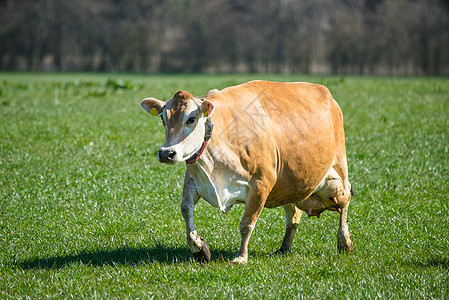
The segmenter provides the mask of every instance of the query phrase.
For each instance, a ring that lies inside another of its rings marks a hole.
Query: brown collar
[[[186,164],[192,164],[196,162],[199,158],[203,152],[207,144],[207,141],[203,141],[201,148],[190,158],[187,161],[186,159]]]

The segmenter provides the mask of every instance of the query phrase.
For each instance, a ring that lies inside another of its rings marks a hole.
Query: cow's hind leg
[[[334,167],[341,177],[342,178],[343,190],[344,191],[340,201],[339,202],[341,209],[340,218],[340,222],[337,234],[338,248],[340,253],[344,252],[353,253],[353,243],[351,240],[351,235],[348,228],[347,219],[348,208],[351,198],[354,194],[351,183],[349,182],[348,177],[346,159],[342,159],[343,163],[337,164]]]
[[[344,193],[342,201],[338,201],[338,205],[341,209],[339,229],[337,234],[338,244],[338,248],[340,252],[347,252],[352,253],[353,249],[353,244],[350,238],[347,222],[347,216],[349,204],[353,190],[348,179],[348,169],[346,153],[344,128],[343,126],[335,127],[335,144],[336,146],[335,163],[333,167],[340,177],[342,181]],[[341,124],[343,123],[343,117],[340,109],[335,109],[333,118]]]
[[[284,238],[282,244],[280,248],[276,253],[284,254],[290,252],[293,239],[295,235],[297,229],[299,225],[300,218],[303,212],[292,203],[283,206],[285,214],[286,222],[286,229]]]
[[[345,252],[352,253],[353,251],[353,244],[351,240],[351,235],[348,228],[347,219],[348,208],[350,201],[350,196],[345,206],[341,209],[339,229],[337,234],[338,246],[340,253]],[[351,195],[353,195],[353,190],[350,186],[350,184],[348,180],[345,185],[346,185],[347,190],[350,194]]]
[[[347,252],[352,253],[353,249],[353,244],[350,238],[351,236],[348,228],[347,219],[348,208],[351,196],[353,194],[351,185],[347,179],[347,177],[341,177],[340,173],[346,175],[347,173],[337,168],[331,168],[326,177],[324,182],[312,197],[317,197],[321,203],[324,203],[327,209],[337,211],[340,213],[340,222],[337,235],[338,248],[340,252]]]

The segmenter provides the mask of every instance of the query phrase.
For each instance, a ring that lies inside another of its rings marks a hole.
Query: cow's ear
[[[208,100],[204,100],[201,105],[201,110],[203,114],[204,117],[209,117],[213,112],[215,107],[213,103],[212,102]]]
[[[151,115],[153,116],[157,116],[162,113],[163,110],[165,105],[165,102],[162,101],[154,98],[147,98],[143,100],[142,99],[141,104],[142,108],[146,111]]]

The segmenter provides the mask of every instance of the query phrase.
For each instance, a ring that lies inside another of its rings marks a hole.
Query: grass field
[[[426,298],[449,299],[449,78],[329,77],[261,75],[163,75],[0,73],[0,298],[126,298],[216,298],[220,299],[295,298]],[[250,257],[247,265],[233,266],[228,263],[238,250],[240,239],[238,227],[244,206],[235,206],[226,216],[201,200],[196,209],[196,227],[211,247],[212,261],[207,266],[195,263],[186,244],[184,223],[179,210],[185,165],[167,166],[158,164],[155,153],[164,140],[163,129],[158,118],[149,118],[138,103],[147,95],[169,100],[177,90],[184,89],[202,97],[210,89],[234,85],[252,79],[265,79],[281,81],[308,81],[326,84],[344,111],[350,178],[356,192],[349,209],[349,224],[355,246],[354,255],[338,255],[336,236],[338,221],[337,213],[325,212],[320,219],[303,217],[290,254],[285,256],[271,256],[281,245],[285,223],[282,208],[263,211],[250,242]]]

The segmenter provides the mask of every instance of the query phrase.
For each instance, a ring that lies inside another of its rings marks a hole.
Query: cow
[[[202,262],[209,262],[211,258],[209,247],[198,233],[194,224],[194,208],[200,197],[224,213],[228,212],[234,204],[245,203],[244,213],[239,225],[241,240],[240,249],[231,263],[246,263],[248,259],[248,243],[262,209],[282,206],[285,212],[286,228],[282,244],[277,253],[289,252],[303,210],[309,216],[318,216],[326,210],[339,212],[340,219],[337,238],[339,252],[353,252],[353,246],[347,224],[348,207],[353,190],[348,179],[348,172],[342,111],[327,88],[321,85],[301,82],[273,82],[256,80],[220,90],[211,90],[205,98],[194,97],[187,91],[178,91],[171,100],[166,102],[153,98],[147,98],[141,101],[141,107],[151,115],[160,117],[165,128],[165,142],[158,150],[158,161],[172,165],[186,161],[186,170],[182,197],[181,210],[186,225],[187,243],[196,260]]]

